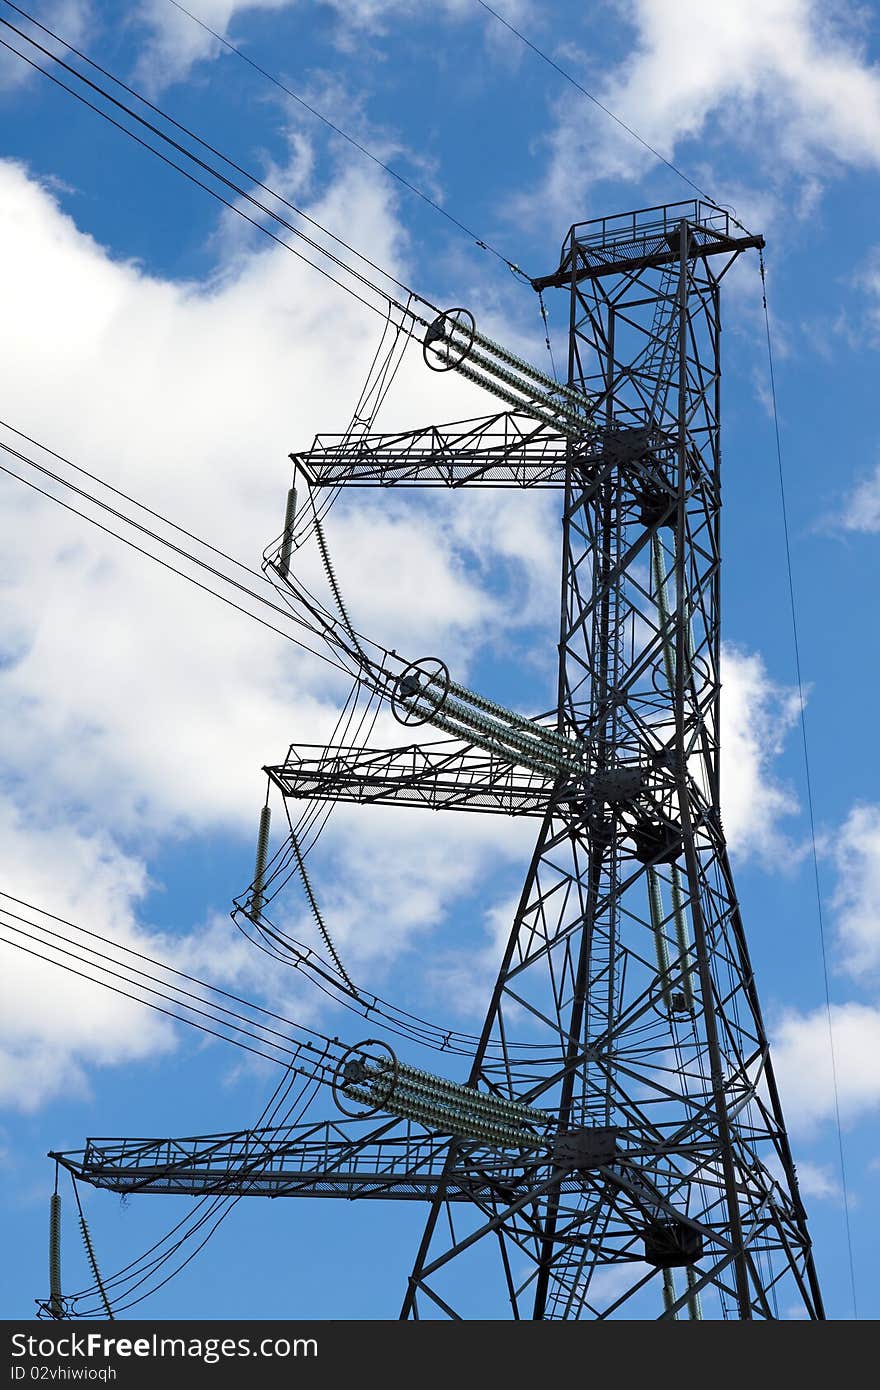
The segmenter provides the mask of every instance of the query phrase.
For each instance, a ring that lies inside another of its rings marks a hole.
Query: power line
[[[119,1290],[115,1297],[126,1297],[169,1262],[187,1241],[191,1240],[218,1209],[222,1209],[221,1214],[207,1236],[182,1264],[159,1283],[146,1290],[137,1298],[119,1306],[119,1311],[135,1306],[154,1293],[185,1267],[204,1247],[210,1237],[238,1203],[240,1196],[221,1196],[206,1195],[159,1240],[146,1250],[143,1254],[103,1281],[106,1288]],[[274,1124],[282,1107],[287,1105],[279,1124],[288,1125],[295,1110],[297,1120],[301,1118],[314,1096],[315,1086],[311,1087],[313,1095],[307,1095],[311,1085],[308,1080],[302,1082],[296,1097],[288,1104],[296,1074],[291,1071],[279,1081],[253,1128],[259,1130],[265,1123]],[[98,1291],[93,1285],[69,1297],[76,1317],[93,1316],[93,1309],[80,1310],[75,1306]],[[166,1250],[147,1263],[149,1257],[167,1245],[182,1227],[188,1227],[182,1235]],[[240,1165],[239,1173],[249,1172],[260,1160]],[[171,1164],[165,1171],[170,1173],[175,1165]]]
[[[396,331],[416,338],[424,328],[423,350],[432,344],[441,325],[445,339],[447,320],[439,308],[311,219],[305,219],[396,287],[406,290],[405,299],[374,281],[270,207],[183,144],[4,18],[0,24],[104,101],[191,162],[200,173],[193,173],[105,109],[2,39],[0,44],[63,90],[243,218],[385,320],[396,315]],[[447,348],[440,355],[447,366],[486,390],[545,423],[570,433],[581,423],[584,400],[489,339],[473,330],[480,350],[469,367]],[[272,231],[242,206],[242,201],[289,232],[357,285],[357,290]],[[211,152],[213,148],[113,76],[109,79]],[[202,172],[238,196],[237,202],[200,176]],[[271,191],[273,196],[303,217],[302,211]],[[83,54],[83,60],[100,72],[105,72]],[[415,307],[418,303],[431,316],[429,320]],[[65,42],[50,30],[44,30],[59,43]],[[221,155],[232,170],[240,167]],[[536,382],[547,390],[536,393]]]
[[[311,104],[274,74],[262,66],[226,37],[211,27],[207,22],[175,0],[167,0],[172,6],[187,17],[237,57],[299,104],[303,108],[437,212],[474,242],[476,246],[495,256],[515,274],[528,280],[521,268],[490,243],[478,235],[440,204]]]
[[[788,590],[799,706],[802,747],[811,842],[811,853],[816,900],[833,1089],[836,1129],[844,1211],[853,1316],[858,1321],[857,1293],[849,1207],[849,1200],[840,1106],[837,1065],[832,1014],[822,895],[819,869],[810,759],[808,744],[797,613],[793,576],[783,462],[770,323],[766,290],[765,258],[760,251],[760,270],[769,373],[784,540]]]
[[[0,934],[0,941],[20,951],[57,967],[73,975],[99,985],[118,995],[129,999],[164,1015],[176,1021],[187,1023],[205,1033],[237,1046],[269,1061],[289,1065],[285,1060],[243,1042],[238,1038],[219,1033],[208,1027],[140,996],[129,992],[34,949]],[[50,950],[50,943],[42,943]]]
[[[341,638],[337,621],[309,591],[287,578],[281,595],[290,592],[299,606],[300,613],[290,605],[282,608],[272,600],[250,589],[203,560],[66,479],[0,440],[0,449],[78,495],[147,537],[204,570],[315,635],[323,637],[331,648],[363,666],[364,658],[360,645],[355,656]],[[212,593],[233,607],[278,632],[303,649],[317,655],[347,675],[360,679],[359,672],[317,652],[302,640],[280,630],[204,584],[79,509],[0,463],[0,470],[67,510],[81,517],[140,553],[187,579],[198,587]],[[387,656],[387,651],[361,635],[359,641],[374,647]],[[314,620],[314,624],[301,615],[302,610]],[[224,554],[211,547],[218,554]]]
[[[254,1033],[237,1023],[230,1023],[216,1014],[198,1008],[185,1002],[183,996],[198,997],[185,990],[178,990],[177,995],[167,995],[150,985],[142,983],[133,977],[140,975],[148,979],[153,979],[158,983],[167,983],[158,978],[130,966],[128,974],[112,970],[109,965],[100,964],[100,959],[93,961],[84,956],[79,956],[73,951],[57,945],[52,941],[2,920],[0,924],[5,930],[63,956],[67,956],[88,968],[119,979],[133,987],[180,1005],[196,1014],[213,1020],[223,1027],[235,1027],[239,1034],[263,1041],[259,1034]],[[251,1052],[255,1052],[266,1059],[287,1064],[284,1058],[279,1058],[262,1050],[241,1043],[237,1037],[229,1037],[214,1030],[199,1022],[154,1004],[148,999],[138,995],[134,995],[95,976],[90,976],[61,960],[56,960],[7,937],[0,937],[6,943],[80,977],[101,985],[115,993],[122,995],[165,1014],[180,1021],[187,1023],[210,1035],[243,1047]],[[267,1039],[267,1046],[274,1047],[292,1057],[298,1056],[296,1049],[290,1049],[281,1044],[274,1043]],[[44,932],[45,936],[67,939],[44,928],[39,928],[38,924],[31,924]],[[90,954],[108,960],[113,958],[102,957],[102,953],[83,947]],[[234,1013],[229,1010],[219,1009],[218,1013]],[[266,1029],[270,1033],[278,1030]],[[7,914],[13,917],[17,914]],[[244,1016],[232,1015],[239,1018]],[[17,918],[22,921],[27,919]]]
[[[68,511],[87,521],[98,529],[169,571],[178,575],[197,588],[216,597],[222,602],[347,675],[349,671],[335,658],[310,646],[299,638],[270,622],[142,546],[12,469],[0,463],[0,471]],[[307,624],[290,610],[216,569],[194,555],[81,489],[9,445],[0,440],[0,449],[30,467],[49,477],[61,486],[81,495],[93,505],[114,515],[125,524],[138,531],[267,608],[277,613],[287,621],[309,629]]]
[[[587,99],[620,127],[632,138],[686,183],[705,200],[713,206],[730,213],[732,221],[742,230],[746,230],[730,210],[720,204],[679,167],[661,153],[612,110],[604,104],[572,75],[509,21],[484,0],[477,0],[478,4],[543,61],[574,87]]]
[[[260,179],[126,83],[10,0],[3,0],[7,5],[48,36],[60,43],[79,59],[181,133],[247,179],[253,186],[261,188],[317,230],[327,236],[401,289],[409,291],[406,285],[321,224],[302,209],[264,183]],[[202,163],[193,152],[180,145],[169,136],[67,63],[6,20],[0,20],[7,27],[80,81],[196,163]],[[316,249],[330,255],[326,249],[311,241],[301,232],[297,232]],[[202,165],[218,178],[224,178],[208,165]],[[230,187],[243,196],[248,196],[230,182]]]
[[[204,1237],[180,1264],[137,1297],[116,1305],[119,1313],[139,1304],[157,1292],[186,1267],[201,1251],[241,1199],[241,1195],[218,1194],[201,1198],[193,1210],[141,1256],[104,1282],[107,1288],[118,1288],[116,1298],[127,1298],[165,1265],[219,1212],[217,1218]],[[295,1109],[297,1120],[301,1118],[314,1097],[316,1086],[307,1080],[300,1086],[298,1095],[290,1105],[281,1123],[287,1126]],[[293,1074],[280,1081],[254,1128],[258,1129],[283,1086],[288,1095],[293,1082]],[[146,1264],[147,1257],[167,1243],[187,1222],[190,1226],[168,1249]],[[236,1171],[239,1177],[247,1174],[264,1161],[262,1155],[248,1163],[242,1163]],[[94,1286],[70,1297],[74,1304],[93,1294],[96,1290]],[[88,1308],[75,1314],[82,1317],[94,1316],[94,1311]],[[176,1165],[172,1163],[163,1171],[172,1172]],[[275,1114],[282,1103],[278,1101]]]
[[[6,429],[66,466],[152,517],[258,580],[264,580],[262,573],[181,526],[162,513],[152,508],[80,465],[4,420],[0,418],[0,428]]]
[[[141,995],[135,995],[93,975],[88,975],[63,961],[50,957],[7,937],[0,938],[8,944],[162,1013],[275,1062],[284,1061],[284,1065],[320,1065],[320,1058],[326,1051],[328,1040],[324,1035],[268,1009],[127,946],[69,921],[5,892],[0,892],[0,896],[101,944],[92,947],[6,907],[0,907],[0,927],[91,970],[96,970],[189,1011],[262,1044],[264,1048],[255,1048],[240,1041],[239,1037],[222,1034],[193,1018],[175,1013]],[[292,1031],[282,1032],[259,1018],[255,1019],[164,978],[108,954],[107,947],[204,990],[207,994],[220,996]],[[195,1000],[208,1006],[206,1010],[186,1000]],[[166,995],[155,985],[161,985],[173,992]],[[260,1028],[263,1032],[253,1033],[246,1025]],[[275,1049],[282,1057],[266,1051],[266,1046]],[[66,942],[67,946],[57,945],[55,941]],[[153,984],[141,983],[138,976]]]
[[[357,282],[362,288],[379,296],[384,306],[390,303],[414,323],[428,324],[406,304],[373,283],[359,271],[252,195],[248,191],[108,92],[6,20],[0,18],[0,23],[106,101],[146,129],[240,198],[292,234]],[[304,262],[372,311],[385,317],[386,309],[368,299],[272,231],[256,218],[110,114],[11,44],[0,40],[2,46],[159,159]],[[383,270],[266,185],[254,180],[282,204],[286,205],[395,285],[407,291],[408,300],[417,299],[436,314],[436,307],[411,291],[389,272]],[[187,132],[195,141],[213,151],[200,137]],[[60,43],[71,46],[52,31],[47,31]],[[146,105],[159,111],[138,94],[133,94]],[[238,168],[233,161],[219,155],[232,168]],[[178,125],[163,112],[158,112],[172,124]],[[124,90],[134,91],[112,77]]]

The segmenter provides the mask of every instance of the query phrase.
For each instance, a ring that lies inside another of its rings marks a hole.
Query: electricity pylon
[[[118,1190],[263,1193],[424,1201],[430,1208],[403,1299],[402,1317],[472,1316],[474,1288],[519,1319],[823,1316],[822,1301],[729,863],[720,813],[719,721],[720,437],[720,283],[743,250],[764,245],[715,207],[693,201],[574,225],[564,243],[559,268],[533,285],[567,294],[570,316],[567,388],[486,420],[389,436],[321,437],[298,461],[314,485],[555,487],[563,498],[558,700],[554,719],[496,728],[504,708],[483,700],[467,729],[454,721],[463,706],[442,662],[422,661],[395,678],[395,708],[403,722],[428,722],[459,736],[441,743],[382,750],[296,748],[268,773],[284,795],[526,815],[540,819],[537,840],[484,1021],[462,1087],[422,1073],[365,1044],[338,1068],[339,1091],[392,1116],[181,1141],[92,1141],[84,1154],[61,1156],[79,1177]],[[431,365],[480,364],[468,315],[451,310],[425,337]]]

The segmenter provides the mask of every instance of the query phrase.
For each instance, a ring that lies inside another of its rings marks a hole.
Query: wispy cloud
[[[224,47],[208,30],[229,41],[236,42],[235,21],[257,13],[295,9],[301,0],[192,0],[180,9],[165,0],[141,0],[138,16],[148,35],[137,66],[137,77],[153,93],[186,78],[196,63],[223,55]],[[334,41],[340,49],[363,49],[364,39],[382,37],[393,23],[424,17],[423,0],[327,0],[327,10],[335,15]],[[513,42],[491,17],[476,12],[471,0],[443,0],[430,11],[434,20],[471,21],[476,17],[484,19],[488,46],[506,53]],[[511,21],[522,21],[534,11],[533,0],[497,0],[496,8]]]
[[[833,852],[838,873],[837,886],[832,900],[835,911],[842,967],[856,978],[875,975],[880,967],[880,806],[873,804],[861,804],[854,807],[834,837]]]
[[[865,57],[860,28],[865,16],[853,6],[839,5],[832,12],[816,0],[741,0],[736,4],[708,7],[700,0],[634,0],[620,8],[622,18],[632,25],[633,40],[626,57],[605,76],[589,75],[584,84],[667,159],[674,159],[685,142],[722,132],[727,144],[761,152],[773,176],[794,179],[807,206],[816,201],[824,172],[843,167],[880,167],[880,71]],[[557,100],[555,125],[547,140],[549,155],[546,177],[532,199],[555,219],[576,200],[586,208],[588,188],[599,179],[637,180],[655,164],[655,157],[569,89]],[[697,178],[711,178],[704,149]]]
[[[880,463],[872,473],[861,479],[845,499],[839,511],[825,523],[829,528],[867,534],[875,534],[880,531]]]
[[[44,4],[30,8],[37,11],[36,17],[45,28],[58,32],[70,44],[80,46],[88,40],[94,12],[93,0],[45,0]],[[38,75],[34,68],[4,47],[0,51],[0,92],[14,92],[35,80]],[[6,29],[3,39],[20,53],[38,63],[43,61],[39,53]],[[9,13],[9,20],[45,45],[47,36],[20,16]]]

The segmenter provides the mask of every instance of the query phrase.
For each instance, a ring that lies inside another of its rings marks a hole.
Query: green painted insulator
[[[666,938],[664,932],[664,916],[659,875],[653,866],[647,866],[648,891],[650,914],[655,944],[658,974],[660,980],[663,999],[667,1009],[671,1006],[669,982],[669,964]]]
[[[663,1271],[663,1300],[665,1309],[670,1315],[673,1320],[678,1320],[678,1311],[673,1311],[677,1298],[673,1273],[671,1269],[665,1268]]]
[[[516,368],[520,373],[545,386],[548,390],[557,392],[576,403],[583,404],[585,397],[567,385],[559,383],[524,359],[511,352],[505,347],[476,330],[471,331],[466,325],[458,321],[450,321],[449,325],[454,339],[456,334],[462,339],[474,342],[500,360]]]
[[[498,740],[492,740],[469,728],[464,728],[439,714],[432,714],[428,720],[432,725],[487,751],[506,758],[530,770],[545,776],[554,776],[564,765],[557,759],[544,758],[538,759],[522,751],[500,746]]]
[[[684,908],[679,867],[674,863],[671,867],[671,894],[680,966],[682,974],[681,981],[682,991],[687,1011],[693,1012],[694,1002],[690,958],[690,943],[686,917]]]
[[[265,879],[271,819],[271,810],[267,802],[261,810],[257,842],[253,888],[251,899],[249,915],[253,920],[257,920],[261,914],[264,902]]]
[[[526,759],[536,760],[544,767],[548,766],[557,770],[573,765],[568,759],[564,759],[556,747],[548,744],[543,744],[502,729],[483,718],[475,717],[464,719],[454,714],[458,718],[465,732],[471,731],[480,735],[500,751],[512,750],[525,755]]]
[[[593,427],[584,419],[575,424],[556,414],[551,414],[529,400],[524,400],[507,391],[490,377],[469,367],[463,361],[456,363],[450,362],[450,367],[467,379],[473,382],[521,412],[548,426],[556,432],[578,438],[594,433]]]
[[[418,1097],[427,1096],[429,1105],[453,1110],[458,1118],[471,1117],[476,1123],[505,1121],[505,1128],[509,1128],[509,1121],[515,1120],[523,1124],[545,1124],[547,1119],[545,1112],[510,1098],[497,1096],[422,1071],[399,1062],[397,1072],[398,1078],[395,1096]]]
[[[487,372],[516,391],[521,392],[528,402],[534,400],[536,395],[533,384],[521,376],[500,367],[489,358],[480,353],[471,351],[467,356],[467,362]],[[558,393],[558,386],[548,378],[544,378],[545,394],[537,399],[537,404],[549,411],[557,412],[562,418],[579,423],[584,420],[583,410],[555,398]]]
[[[348,1098],[366,1103],[371,1103],[374,1097],[371,1089],[351,1083],[341,1087],[342,1093]]]
[[[666,677],[670,692],[675,689],[675,654],[674,643],[670,625],[670,613],[667,592],[667,584],[664,566],[662,545],[656,531],[651,538],[652,565],[658,612],[660,632],[663,649],[663,657]]]
[[[458,696],[468,703],[506,720],[513,726],[529,731],[536,737],[564,746],[566,750],[570,750],[570,741],[556,730],[538,724],[527,716],[519,715],[471,690],[454,682],[449,682],[449,689],[451,693]],[[435,676],[432,683],[441,684],[441,678]]]
[[[701,1300],[697,1286],[697,1279],[694,1267],[689,1265],[686,1269],[687,1285],[687,1305],[689,1318],[693,1320],[703,1320]]]
[[[291,557],[293,548],[293,535],[296,515],[297,495],[295,486],[290,487],[287,498],[284,525],[278,568],[282,577],[286,578],[289,573]]]
[[[668,582],[664,566],[662,544],[656,531],[651,539],[652,565],[663,644],[663,653],[666,676],[670,691],[674,690],[676,663],[675,640],[670,621],[671,613],[668,596]],[[685,638],[686,676],[690,677],[693,671],[694,649],[692,615],[688,612],[685,616],[684,632]]]
[[[60,1253],[61,1231],[61,1197],[56,1191],[50,1199],[49,1250],[49,1283],[50,1291],[49,1310],[53,1319],[61,1320],[64,1316],[61,1286],[61,1260]]]

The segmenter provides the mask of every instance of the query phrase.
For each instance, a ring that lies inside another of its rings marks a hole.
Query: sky
[[[168,0],[33,0],[32,14],[434,303],[468,305],[500,340],[549,365],[536,296],[482,241],[533,276],[550,272],[572,222],[694,196],[667,160],[764,237],[822,917],[820,928],[760,282],[753,254],[723,282],[723,816],[829,1317],[853,1317],[841,1142],[859,1317],[880,1316],[875,1250],[880,1233],[880,758],[874,730],[880,561],[880,450],[873,407],[880,347],[880,7],[804,0],[498,1],[499,12],[654,149],[647,150],[475,0],[327,0],[192,0],[192,11],[300,99],[249,66]],[[339,673],[0,474],[0,889],[308,1024],[356,1040],[356,1023],[242,938],[228,912],[252,876],[265,764],[281,762],[290,743],[328,739],[348,690]],[[380,335],[378,317],[0,48],[0,418],[253,566],[282,526],[291,452],[347,425]],[[45,1294],[51,1150],[81,1148],[87,1135],[197,1135],[253,1125],[278,1081],[277,1069],[0,944],[0,1204],[10,1257],[0,1270],[0,1316],[29,1317]],[[357,626],[391,648],[448,654],[459,678],[525,711],[553,704],[560,503],[556,493],[351,491],[327,518],[328,543]],[[336,810],[310,862],[323,912],[352,974],[372,990],[450,1026],[478,1030],[534,830],[508,818],[355,807]],[[425,1216],[419,1204],[242,1200],[185,1269],[127,1314],[159,1318],[395,1318]],[[114,1275],[187,1214],[188,1199],[81,1191],[102,1273]],[[485,414],[496,404],[462,379],[430,373],[411,347],[376,422],[389,431]],[[67,1186],[62,1187],[64,1290],[90,1283]],[[547,296],[555,360],[565,361],[566,304]],[[310,910],[293,882],[284,919],[305,938]],[[449,213],[446,217],[339,134],[340,130]],[[333,1115],[331,1097],[318,1096],[308,1117]],[[400,741],[387,719],[375,741]],[[0,20],[22,21],[0,0]]]

